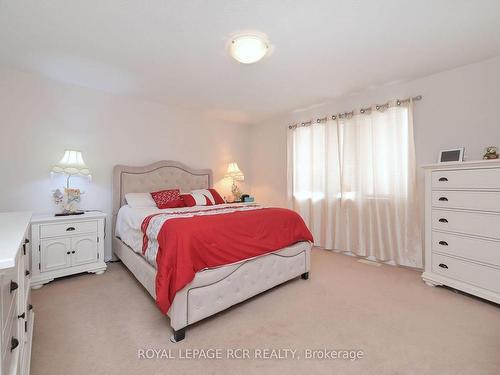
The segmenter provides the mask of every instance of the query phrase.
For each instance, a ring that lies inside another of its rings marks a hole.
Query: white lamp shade
[[[232,178],[234,180],[239,181],[243,181],[244,179],[244,175],[242,171],[239,168],[236,162],[233,162],[228,165],[228,168],[225,176],[228,178]]]
[[[82,175],[90,175],[90,171],[86,165],[83,159],[81,151],[65,150],[64,156],[62,158],[57,164],[52,167],[52,172],[59,173],[65,173],[71,175],[81,174]]]

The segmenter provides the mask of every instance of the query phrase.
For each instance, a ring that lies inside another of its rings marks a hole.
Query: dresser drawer
[[[17,297],[19,290],[18,270],[17,267],[7,269],[1,280],[0,290],[1,298],[2,322],[6,322],[8,317],[12,310],[17,310]],[[19,261],[19,253],[16,259],[16,266]],[[11,293],[11,288],[15,288],[17,284],[17,289],[14,289]],[[4,324],[2,330],[5,331],[5,326]]]
[[[2,340],[2,344],[5,344],[2,348],[2,374],[12,374],[10,370],[16,367],[18,365],[14,361],[18,361],[18,353],[21,349],[21,339],[19,336],[19,327],[17,319],[17,315],[12,314],[9,318],[8,323],[8,329],[3,335]],[[17,345],[17,346],[11,350],[12,345]]]
[[[478,210],[494,212],[500,212],[500,192],[474,191],[432,191],[432,207],[450,208],[463,209]]]
[[[500,268],[500,241],[495,241],[469,237],[448,233],[433,231],[432,234],[432,251],[469,259],[494,265]]]
[[[42,238],[59,236],[79,234],[86,233],[93,233],[98,231],[98,221],[82,221],[80,222],[63,223],[55,224],[42,224],[40,227],[40,237]]]
[[[500,215],[462,211],[455,211],[436,209],[432,209],[432,228],[440,230],[456,232],[493,238],[500,239]]]
[[[438,254],[432,254],[432,272],[457,280],[471,284],[500,294],[500,269],[497,269],[473,263]]]
[[[432,171],[432,190],[447,189],[473,189],[500,190],[500,168],[491,169],[474,169],[454,170]]]

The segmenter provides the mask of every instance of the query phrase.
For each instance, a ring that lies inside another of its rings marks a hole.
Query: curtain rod
[[[420,101],[422,98],[422,94],[417,96],[411,97],[404,99],[399,99],[391,100],[381,105],[377,105],[363,108],[360,108],[359,113],[362,114],[368,114],[374,109],[378,111],[383,111],[390,107],[399,106],[404,103],[408,103],[411,101]],[[294,124],[287,127],[292,130],[293,130],[299,127],[309,126],[315,123],[321,123],[326,122],[329,120],[335,120],[345,118],[351,118],[355,113],[354,109],[353,111],[335,114],[315,119],[317,120],[312,119],[308,121]]]

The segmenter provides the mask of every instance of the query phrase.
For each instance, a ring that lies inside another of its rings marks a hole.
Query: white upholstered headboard
[[[121,206],[125,204],[125,194],[132,192],[150,192],[172,188],[178,188],[183,192],[189,192],[195,189],[211,188],[213,182],[212,171],[209,169],[197,169],[191,168],[179,162],[173,161],[160,161],[149,165],[137,167],[135,166],[115,165],[113,172],[113,218],[114,220]]]

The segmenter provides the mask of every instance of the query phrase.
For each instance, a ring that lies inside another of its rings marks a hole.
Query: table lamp
[[[244,174],[239,168],[236,162],[231,162],[228,166],[227,171],[225,175],[226,178],[231,178],[232,180],[232,190],[231,190],[235,200],[237,200],[237,201],[241,199],[241,192],[236,183],[236,181],[244,181]]]

